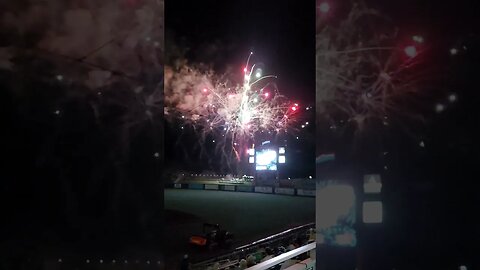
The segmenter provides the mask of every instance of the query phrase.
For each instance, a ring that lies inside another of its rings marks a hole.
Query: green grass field
[[[192,234],[201,233],[203,222],[218,223],[223,228],[227,229],[235,235],[234,246],[239,246],[282,231],[292,227],[315,221],[315,198],[266,194],[233,192],[217,191],[166,189],[165,194],[165,206],[167,213],[166,239],[171,247],[169,256],[177,257],[184,253],[195,255],[196,251],[188,247],[188,239]],[[204,257],[209,254],[203,254]]]

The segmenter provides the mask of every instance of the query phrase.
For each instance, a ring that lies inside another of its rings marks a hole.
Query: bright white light
[[[305,125],[309,125],[309,122],[306,122]]]
[[[416,56],[417,55],[417,51],[415,47],[413,46],[407,46],[404,51],[405,51],[406,55],[412,58]]]
[[[413,40],[419,43],[423,43],[424,41],[423,37],[421,36],[416,35],[412,37]]]
[[[286,163],[286,161],[285,156],[281,155],[280,157],[279,155],[279,163],[282,164]]]
[[[154,155],[154,157],[158,158],[160,156],[158,152],[155,152]]]
[[[458,52],[459,51],[455,48],[451,48],[453,49],[450,49],[450,54],[452,55],[456,55]]]
[[[246,109],[242,110],[240,117],[242,118],[240,119],[242,124],[248,124],[246,123],[250,122],[251,118],[251,112],[249,110]]]
[[[380,193],[382,188],[382,184],[381,182],[380,175],[365,175],[364,178],[364,183],[363,185],[365,194],[366,193]]]
[[[254,157],[255,156],[250,156],[249,159],[249,163],[252,164],[253,164],[255,160]]]
[[[261,73],[260,72],[256,72],[255,76],[257,77],[255,78],[260,78],[261,77]]]
[[[299,138],[297,135],[296,139],[298,140]]]
[[[248,81],[250,80],[250,75],[246,74],[244,78],[247,82]]]
[[[264,150],[262,151],[257,151],[256,156],[256,170],[273,170],[273,171],[277,170],[277,154],[275,150]]]
[[[437,104],[435,108],[436,112],[439,113],[445,110],[445,106],[442,104]]]
[[[56,110],[54,113],[57,115],[59,115],[60,114],[60,110]]]
[[[329,3],[325,2],[324,2],[320,4],[319,7],[319,8],[322,13],[326,13],[330,10],[330,6]]]
[[[254,149],[252,148],[250,149],[248,149],[248,154],[251,156],[255,155],[254,154]]]
[[[309,179],[312,179],[312,176],[309,176]]]
[[[363,222],[366,223],[382,223],[383,221],[383,206],[382,202],[378,201],[372,201],[368,202],[364,202],[363,205]]]
[[[259,99],[255,98],[253,100],[255,103],[259,101],[257,100]]]
[[[184,118],[186,117],[182,115],[182,118]]]
[[[271,150],[266,150],[268,151],[258,152],[257,155],[257,164],[260,165],[267,165],[275,161],[277,156],[277,154],[275,151]]]
[[[457,96],[454,94],[450,94],[448,98],[450,102],[455,102],[457,100]]]
[[[285,147],[279,147],[279,154],[285,154]]]
[[[215,143],[215,140],[212,140],[213,143]]]

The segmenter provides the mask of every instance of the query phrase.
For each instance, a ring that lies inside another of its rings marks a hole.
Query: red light
[[[245,67],[244,70],[245,74],[247,71],[247,67]]]
[[[269,93],[268,92],[264,94],[266,96],[264,97],[269,97]]]
[[[205,89],[204,87],[203,92],[206,93],[207,91],[206,87]]]
[[[297,107],[293,106],[292,109],[294,111],[298,110],[297,109]]]

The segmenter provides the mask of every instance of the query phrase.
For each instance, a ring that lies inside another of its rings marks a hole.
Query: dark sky
[[[265,66],[267,73],[274,74],[280,77],[277,81],[280,92],[292,99],[307,102],[313,105],[315,89],[315,29],[315,1],[255,1],[251,0],[237,1],[189,1],[182,0],[178,1],[166,1],[166,27],[168,32],[173,32],[176,37],[184,38],[191,49],[189,58],[207,63],[213,62],[219,66],[238,66],[238,71],[241,75],[243,65],[251,48],[255,52],[255,61],[262,62]],[[216,53],[205,57],[202,48],[212,44],[218,44]]]

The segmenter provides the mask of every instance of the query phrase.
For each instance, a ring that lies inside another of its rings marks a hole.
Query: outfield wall
[[[247,192],[252,193],[275,194],[295,196],[315,197],[315,190],[307,189],[288,188],[280,187],[253,186],[233,185],[211,184],[202,184],[196,183],[180,184],[167,184],[166,188],[182,189],[201,190],[214,190],[234,192]]]

